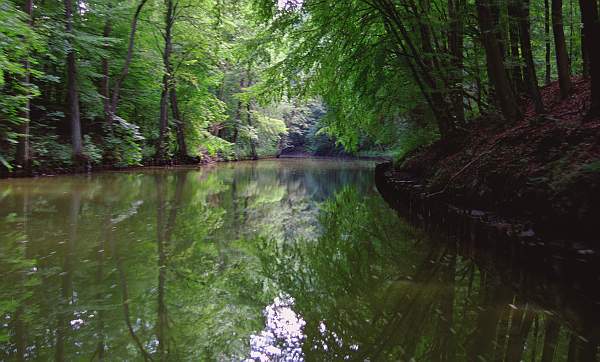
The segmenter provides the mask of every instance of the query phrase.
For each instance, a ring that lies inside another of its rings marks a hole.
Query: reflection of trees
[[[158,263],[157,326],[156,330],[158,345],[158,356],[160,360],[167,360],[169,352],[168,330],[169,326],[168,313],[166,301],[166,287],[168,266],[169,262],[168,258],[171,245],[171,236],[176,222],[178,210],[181,207],[182,195],[186,179],[186,175],[180,172],[175,174],[174,197],[168,211],[165,196],[167,192],[165,185],[166,174],[160,174],[156,175],[157,204],[157,243]]]
[[[318,233],[317,216],[319,204],[333,196],[335,192],[346,185],[352,184],[364,191],[372,187],[372,170],[363,163],[357,163],[341,161],[295,161],[276,161],[244,162],[234,166],[217,168],[213,172],[229,184],[229,195],[222,195],[222,202],[227,205],[226,222],[230,224],[230,228],[223,228],[220,239],[229,240],[241,238],[252,238],[257,235],[264,235],[282,242],[289,242],[301,238],[314,239]]]
[[[118,247],[115,244],[115,238],[114,234],[116,223],[111,219],[107,226],[107,239],[112,251],[115,265],[118,273],[118,278],[121,291],[121,302],[124,320],[130,336],[141,355],[146,361],[151,359],[150,355],[148,354],[135,330],[131,320],[131,314],[129,304],[131,303],[128,282],[122,254]]]
[[[72,314],[72,306],[75,302],[73,292],[73,279],[75,250],[77,245],[78,233],[78,224],[81,205],[81,190],[75,188],[71,194],[67,212],[64,213],[68,215],[68,234],[66,242],[61,248],[62,253],[61,292],[61,298],[58,305],[59,310],[57,316],[55,356],[55,361],[64,361],[66,357],[65,354],[65,341],[69,326],[69,319]]]
[[[544,304],[519,286],[539,283],[539,279],[515,268],[503,273],[506,263],[496,264],[472,251],[469,258],[459,255],[451,243],[434,243],[403,222],[375,196],[366,196],[349,186],[324,205],[320,219],[324,234],[315,242],[307,241],[284,247],[272,243],[263,264],[266,270],[285,291],[296,299],[296,309],[307,322],[305,332],[307,336],[304,351],[309,360],[349,359],[440,361],[466,360],[471,361],[594,361],[598,345],[591,332],[572,327],[587,319],[597,320],[593,313],[578,308],[578,315],[555,304],[556,294]],[[543,305],[552,308],[553,312],[544,311]]]
[[[294,308],[306,321],[305,356],[310,360],[334,360],[346,357],[376,360],[400,360],[451,361],[456,360],[525,361],[595,361],[598,342],[598,325],[594,305],[585,298],[566,298],[560,284],[527,274],[509,263],[497,265],[492,258],[462,245],[436,244],[396,217],[372,191],[370,170],[332,162],[292,166],[280,161],[219,166],[207,171],[158,171],[49,179],[9,189],[1,195],[0,246],[0,318],[7,324],[0,326],[0,360],[142,360],[238,360],[247,356],[249,335],[263,329],[261,310],[278,295],[280,286],[297,301]]]

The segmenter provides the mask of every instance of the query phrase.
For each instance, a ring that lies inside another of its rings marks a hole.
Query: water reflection
[[[475,361],[596,361],[598,352],[597,282],[597,265],[587,260],[554,263],[547,260],[531,269],[533,261],[525,261],[499,253],[484,253],[473,243],[429,235],[408,225],[389,211],[377,196],[362,194],[350,187],[344,189],[325,204],[319,219],[324,231],[315,243],[297,243],[292,247],[272,247],[275,263],[264,260],[267,272],[286,293],[296,296],[296,310],[306,321],[305,332],[307,336],[304,349],[306,360]],[[574,289],[574,283],[592,279],[593,283]],[[561,268],[571,269],[569,275],[556,272]],[[574,273],[575,269],[586,269],[585,273]]]
[[[274,360],[290,362],[295,362],[304,361],[304,355],[302,351],[303,344],[305,337],[303,330],[306,322],[293,311],[294,300],[291,296],[282,295],[275,298],[274,302],[265,308],[264,314],[266,321],[265,329],[258,334],[250,336],[250,348],[251,346],[250,358],[246,361],[256,361],[265,362]]]
[[[263,361],[384,360],[451,361],[596,361],[599,330],[596,291],[598,273],[588,259],[575,265],[551,258],[532,269],[529,260],[496,251],[487,253],[471,242],[452,242],[410,226],[389,209],[373,189],[371,164],[356,162],[290,160],[241,163],[198,170],[160,170],[0,182],[0,360],[66,360]]]

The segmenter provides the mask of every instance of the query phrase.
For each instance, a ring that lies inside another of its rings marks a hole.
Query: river
[[[11,180],[0,180],[0,360],[117,361],[157,360],[172,361],[467,361],[594,361],[598,353],[598,317],[597,276],[583,256],[567,263],[560,256],[544,260],[541,267],[531,268],[535,263],[492,251],[480,250],[472,244],[410,225],[387,206],[374,187],[372,162],[298,159],[220,164],[199,169],[176,168]]]

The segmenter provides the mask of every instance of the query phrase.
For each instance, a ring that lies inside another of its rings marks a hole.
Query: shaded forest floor
[[[600,117],[592,118],[586,116],[590,98],[590,83],[583,79],[574,77],[574,90],[571,96],[562,101],[557,81],[541,89],[547,114],[536,114],[530,100],[523,99],[524,118],[508,128],[489,118],[475,120],[473,130],[460,146],[450,150],[440,143],[413,151],[402,160],[386,177],[398,180],[410,180],[421,185],[420,191],[426,198],[435,198],[468,208],[491,211],[500,215],[527,220],[537,227],[558,237],[567,237],[573,233],[592,238],[600,215]]]

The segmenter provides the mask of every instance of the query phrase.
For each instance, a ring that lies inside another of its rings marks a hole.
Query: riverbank
[[[167,163],[157,164],[150,162],[144,163],[140,165],[135,165],[120,167],[112,165],[107,165],[103,164],[99,165],[86,165],[78,167],[40,167],[27,172],[19,170],[12,172],[8,172],[4,171],[0,172],[0,179],[15,178],[24,178],[39,177],[63,175],[92,173],[106,171],[127,171],[157,167],[190,166],[199,166],[206,165],[217,162],[221,162],[224,160],[208,160],[204,161],[200,160],[196,162],[179,162],[174,160]]]
[[[15,178],[47,177],[60,175],[79,174],[92,173],[108,171],[129,171],[150,169],[154,168],[177,167],[200,167],[218,163],[230,163],[265,160],[284,159],[308,159],[331,160],[341,160],[348,161],[352,160],[371,161],[380,161],[378,162],[390,161],[385,157],[373,157],[361,156],[357,157],[345,156],[317,156],[306,153],[299,154],[296,153],[292,154],[283,154],[278,157],[274,155],[266,157],[259,158],[255,160],[251,158],[242,158],[234,160],[229,160],[218,157],[213,157],[206,155],[200,158],[195,159],[195,161],[181,162],[174,160],[167,163],[158,164],[152,162],[148,162],[141,165],[135,165],[123,167],[118,167],[111,165],[98,165],[75,168],[64,167],[46,168],[41,167],[31,172],[0,172],[0,179]]]
[[[546,240],[568,239],[594,241],[600,212],[600,118],[590,118],[585,115],[589,98],[589,83],[582,79],[574,79],[575,92],[565,100],[561,100],[557,82],[543,88],[543,96],[546,107],[546,114],[536,114],[532,104],[525,104],[525,115],[521,121],[509,127],[489,126],[498,122],[488,118],[477,120],[478,125],[460,145],[452,149],[440,143],[412,152],[396,164],[377,167],[378,186],[390,204],[398,206],[403,203],[410,207],[417,205],[430,210],[444,204],[445,213],[469,214],[470,218],[487,219],[508,233],[540,236]]]

